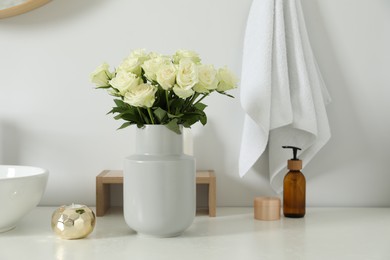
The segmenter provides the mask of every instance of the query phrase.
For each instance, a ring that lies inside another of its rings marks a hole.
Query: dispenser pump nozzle
[[[297,147],[291,146],[282,146],[282,148],[288,149],[292,149],[293,151],[293,158],[290,160],[299,160],[297,157],[297,151],[302,149]]]

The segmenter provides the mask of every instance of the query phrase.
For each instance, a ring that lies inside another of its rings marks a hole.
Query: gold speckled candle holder
[[[95,215],[93,211],[86,206],[77,204],[73,204],[68,206],[62,206],[53,212],[52,216],[51,225],[53,230],[57,235],[63,239],[78,239],[83,238],[87,236],[93,231],[96,221]]]

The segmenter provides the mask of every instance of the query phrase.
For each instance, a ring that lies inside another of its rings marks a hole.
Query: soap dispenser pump
[[[292,146],[282,146],[282,148],[289,149],[293,149],[293,158],[288,161],[287,167],[289,171],[284,178],[283,191],[283,212],[285,217],[294,218],[300,218],[304,217],[306,204],[305,201],[306,185],[306,181],[304,176],[300,170],[302,169],[302,161],[297,158],[297,151],[302,149]]]

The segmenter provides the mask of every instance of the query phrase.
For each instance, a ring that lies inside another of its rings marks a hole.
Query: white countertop
[[[157,238],[138,235],[126,225],[120,208],[111,209],[105,217],[98,217],[95,229],[91,235],[84,239],[78,240],[62,240],[53,233],[50,226],[51,215],[55,207],[38,207],[22,220],[16,228],[6,233],[0,233],[0,260],[27,259],[51,260],[122,259],[170,259],[183,259],[187,260],[196,259],[237,259],[248,260],[252,259],[293,260],[297,259],[324,260],[340,259],[344,260],[375,259],[390,260],[390,208],[308,208],[305,218],[299,219],[290,219],[282,217],[280,221],[261,221],[253,219],[253,208],[217,208],[217,218],[211,218],[206,215],[197,216],[192,226],[179,237],[171,238]]]

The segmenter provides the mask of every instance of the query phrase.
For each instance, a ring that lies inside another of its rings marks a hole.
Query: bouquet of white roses
[[[226,68],[215,69],[213,65],[205,65],[201,63],[201,59],[194,51],[180,50],[170,57],[153,52],[147,53],[143,50],[134,50],[112,73],[108,64],[103,63],[89,76],[98,89],[106,89],[110,95],[116,97],[114,101],[116,105],[109,113],[117,114],[113,118],[126,120],[118,129],[134,124],[141,128],[146,124],[162,124],[180,134],[179,125],[189,127],[199,121],[204,125],[207,123],[207,117],[203,110],[207,107],[201,101],[212,92],[215,92],[233,97],[225,92],[237,87],[237,78]]]

